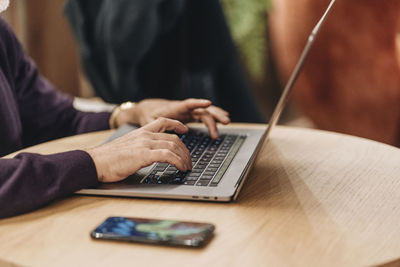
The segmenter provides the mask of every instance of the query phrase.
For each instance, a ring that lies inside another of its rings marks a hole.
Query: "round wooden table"
[[[400,258],[400,149],[363,139],[339,134],[307,129],[278,127],[272,133],[270,140],[265,144],[237,201],[230,203],[213,203],[124,198],[73,196],[56,202],[35,212],[0,221],[0,258],[24,266],[330,266],[367,266],[379,264]],[[216,235],[204,249],[189,249],[91,240],[88,233],[108,216],[125,216],[202,221],[214,223],[216,227]],[[97,145],[103,142],[112,132],[106,131],[62,139],[30,148],[25,151],[43,153],[51,153]],[[262,127],[255,124],[248,127]]]

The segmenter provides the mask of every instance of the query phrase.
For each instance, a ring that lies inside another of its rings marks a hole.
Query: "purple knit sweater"
[[[10,28],[4,21],[0,19],[0,157],[23,148],[54,139],[92,131],[108,129],[109,113],[86,113],[77,111],[73,107],[71,98],[57,92],[51,84],[39,74],[36,66],[25,54],[20,44]],[[36,209],[51,201],[68,195],[80,189],[97,186],[97,176],[94,164],[90,156],[85,151],[72,151],[70,152],[44,156],[38,154],[22,153],[11,159],[0,159],[0,218],[12,216]]]

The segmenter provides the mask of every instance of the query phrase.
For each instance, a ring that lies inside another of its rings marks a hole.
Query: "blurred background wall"
[[[316,41],[293,91],[293,99],[300,110],[313,121],[317,128],[337,132],[359,136],[400,147],[400,63],[399,59],[400,43],[399,31],[400,27],[400,1],[396,0],[379,1],[375,0],[353,0],[351,1],[337,1],[321,32]],[[328,5],[331,0],[273,0],[273,9],[270,15],[270,26],[272,38],[273,53],[277,60],[281,80],[287,80],[304,46],[307,37]]]
[[[42,74],[52,82],[60,91],[75,96],[86,96],[91,94],[85,89],[84,82],[81,78],[78,55],[74,39],[67,23],[63,15],[63,10],[64,0],[17,0],[10,3],[10,7],[2,16],[9,22],[23,44],[26,51],[36,62]]]

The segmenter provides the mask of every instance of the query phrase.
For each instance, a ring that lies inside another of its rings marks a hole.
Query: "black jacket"
[[[261,122],[261,118],[240,64],[234,43],[228,30],[220,3],[216,0],[68,0],[65,9],[66,14],[78,41],[84,70],[98,95],[108,102],[117,103],[129,100],[136,101],[148,98],[184,99],[190,97],[210,99],[213,103],[229,111],[233,121]]]

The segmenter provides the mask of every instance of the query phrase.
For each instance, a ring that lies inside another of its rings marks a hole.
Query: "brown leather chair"
[[[351,134],[372,139],[394,145],[400,146],[400,75],[399,58],[400,0],[337,0],[333,11],[316,42],[294,90],[294,98],[296,103],[305,114],[310,117],[318,128]],[[273,8],[270,19],[273,52],[281,77],[282,81],[286,81],[294,66],[312,28],[320,17],[331,0],[273,0]]]

